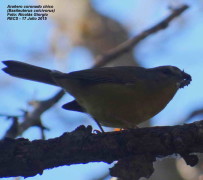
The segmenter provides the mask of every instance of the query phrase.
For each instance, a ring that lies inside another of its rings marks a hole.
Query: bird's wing
[[[62,74],[57,76],[56,78],[58,78],[67,79],[65,78],[77,80],[81,83],[85,85],[94,85],[104,83],[126,84],[129,83],[135,83],[139,80],[137,79],[142,79],[142,75],[144,68],[138,67],[125,66],[122,66],[118,67],[108,67],[91,69],[79,71],[72,72],[68,74]]]
[[[78,102],[74,100],[70,102],[63,105],[62,108],[65,109],[75,111],[81,112],[85,112],[85,110],[77,103]]]

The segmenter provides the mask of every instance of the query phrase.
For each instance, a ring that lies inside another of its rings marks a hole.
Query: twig
[[[133,38],[126,41],[114,48],[109,51],[103,55],[102,56],[98,56],[96,60],[97,60],[98,63],[93,67],[100,67],[115,59],[123,54],[128,52],[129,51],[136,45],[141,41],[150,35],[164,29],[168,27],[169,23],[175,18],[182,14],[185,10],[189,8],[189,6],[187,5],[182,5],[181,7],[174,9],[173,9],[171,14],[166,18],[157,24],[146,30],[142,32]]]
[[[15,132],[17,133],[13,133],[9,132],[11,131],[10,129],[5,133],[4,137],[6,137],[15,138],[15,137],[20,135],[26,130],[30,127],[33,126],[39,126],[37,125],[42,124],[40,118],[42,114],[43,113],[48,109],[53,106],[53,105],[59,101],[64,94],[64,92],[65,91],[61,90],[52,97],[51,98],[44,101],[39,101],[35,103],[35,107],[33,111],[31,112],[27,112],[23,118],[23,121],[20,125],[19,123],[18,131]]]

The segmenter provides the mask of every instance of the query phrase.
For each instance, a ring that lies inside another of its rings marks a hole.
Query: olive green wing
[[[91,69],[79,71],[72,72],[68,74],[62,74],[56,78],[62,78],[66,79],[66,78],[75,80],[79,81],[81,85],[95,85],[105,83],[125,84],[132,83],[136,83],[137,81],[142,79],[143,73],[146,69],[141,67],[125,66],[121,66],[117,67],[107,67]]]

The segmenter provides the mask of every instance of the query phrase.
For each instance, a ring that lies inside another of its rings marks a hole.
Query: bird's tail
[[[7,73],[13,76],[25,79],[36,81],[53,85],[57,86],[57,85],[53,79],[51,75],[52,72],[53,71],[48,69],[39,67],[25,63],[17,61],[9,60],[5,61],[2,62],[8,67],[3,68],[2,70]]]

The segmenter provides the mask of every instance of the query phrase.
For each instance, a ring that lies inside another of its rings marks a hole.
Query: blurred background
[[[203,43],[203,25],[202,21],[203,17],[203,1],[177,0],[176,1],[170,0],[108,0],[103,1],[95,0],[66,0],[62,1],[54,0],[0,0],[0,60],[17,60],[52,69],[56,69],[61,71],[66,72],[90,68],[95,64],[98,57],[121,43],[156,24],[172,12],[170,9],[178,7],[184,3],[188,4],[190,8],[172,22],[167,28],[152,35],[142,41],[128,53],[121,56],[106,65],[108,66],[129,65],[135,66],[152,67],[164,65],[173,65],[183,69],[192,76],[193,82],[187,87],[180,90],[166,108],[149,122],[145,126],[153,125],[151,126],[173,125],[191,122],[202,119],[203,114],[203,87],[202,83],[203,77]],[[90,125],[97,129],[97,127],[93,120],[88,115],[76,112],[66,111],[60,108],[63,104],[73,99],[70,95],[65,95],[50,108],[42,114],[40,121],[40,126],[32,125],[22,130],[22,133],[16,133],[15,129],[26,119],[23,116],[27,113],[31,113],[36,107],[34,102],[37,100],[41,101],[46,100],[54,96],[61,89],[47,85],[15,78],[9,76],[1,71],[0,86],[1,101],[0,108],[0,137],[3,138],[8,135],[8,131],[12,129],[14,133],[9,137],[25,137],[31,140],[45,138],[45,139],[57,137],[68,131],[72,131],[81,124]],[[106,180],[111,178],[108,174],[108,169],[112,166],[104,163],[90,163],[88,164],[66,166],[44,171],[43,175],[38,175],[28,179],[33,180],[42,180],[46,179],[53,180],[57,179],[96,180],[102,179]],[[201,160],[197,166],[192,168],[186,165],[184,161],[173,157],[166,158],[168,159],[159,160],[154,164],[155,172],[149,180],[203,180],[203,164]],[[7,20],[7,5],[53,5],[56,13],[49,13],[48,20],[42,21],[11,21]],[[105,128],[106,131],[113,130],[109,128]],[[1,62],[0,68],[4,67]]]

